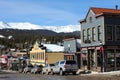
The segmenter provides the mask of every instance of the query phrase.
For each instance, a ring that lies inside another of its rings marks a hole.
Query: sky
[[[120,0],[0,0],[0,21],[7,22],[5,23],[14,22],[28,22],[34,24],[45,26],[57,26],[74,25],[79,25],[79,20],[84,19],[90,7],[94,7],[109,8],[115,8],[115,5],[118,5],[118,8],[120,8]]]

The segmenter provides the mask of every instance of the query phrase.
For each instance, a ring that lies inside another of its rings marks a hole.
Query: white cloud
[[[8,23],[12,28],[17,29],[41,29],[39,25],[35,25],[27,22],[23,23]]]

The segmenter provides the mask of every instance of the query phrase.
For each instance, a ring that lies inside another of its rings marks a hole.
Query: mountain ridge
[[[41,29],[43,30],[39,29],[33,30],[24,30],[16,29],[12,29],[8,28],[10,29],[0,29],[0,35],[6,36],[13,35],[18,35],[22,33],[22,34],[26,35],[29,34],[27,35],[31,34],[30,35],[36,34],[34,35],[48,36],[57,36],[70,35],[76,35],[76,36],[80,35],[80,31],[76,31],[67,33],[62,32],[58,33],[50,30]]]
[[[11,47],[15,48],[13,47],[25,48],[24,43],[27,42],[30,44],[34,44],[32,43],[36,41],[34,40],[38,40],[42,41],[42,39],[43,39],[47,40],[45,41],[51,43],[56,44],[60,42],[60,43],[64,43],[63,42],[64,39],[73,38],[78,38],[79,40],[80,36],[80,31],[76,31],[68,32],[70,31],[66,32],[55,32],[54,30],[43,28],[45,29],[19,29],[11,27],[11,25],[6,23],[0,22],[0,44],[2,45],[6,45],[7,47]],[[64,26],[63,30],[65,28]],[[65,30],[70,30],[68,29],[67,29]],[[19,47],[18,45],[19,43]]]
[[[0,29],[10,29],[8,28],[12,29],[10,28],[15,29],[19,29],[26,30],[24,29],[29,30],[34,30],[38,29],[49,30],[59,33],[62,32],[67,33],[76,31],[80,31],[80,26],[78,25],[73,25],[59,26],[44,26],[32,24],[28,22],[24,22],[14,23],[15,22],[11,23],[6,23],[2,21],[0,21]]]

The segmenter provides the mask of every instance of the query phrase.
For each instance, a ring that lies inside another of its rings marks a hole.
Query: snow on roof
[[[5,38],[5,36],[1,35],[0,34],[0,38]]]
[[[81,39],[76,39],[77,41],[77,43],[81,43]]]
[[[62,46],[61,46],[54,44],[43,44],[46,48],[47,52],[63,52],[64,51],[64,47]]]

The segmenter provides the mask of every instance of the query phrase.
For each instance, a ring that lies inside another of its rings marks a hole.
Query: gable
[[[82,23],[87,21],[85,20],[88,20],[89,17],[93,15],[95,19],[96,16],[96,18],[102,16],[103,15],[104,17],[104,13],[105,14],[109,15],[107,14],[111,15],[115,14],[113,15],[120,15],[120,9],[113,9],[105,8],[101,8],[91,7],[88,12],[85,18],[85,19],[81,20],[80,22],[82,25]]]
[[[29,52],[45,52],[45,50],[42,50],[39,46],[38,42],[35,42],[35,43],[31,51]]]
[[[81,20],[80,23],[87,22],[89,21],[90,17],[92,17],[92,19],[95,18],[95,14],[90,8],[89,10],[85,18],[86,19]]]
[[[90,22],[90,16],[92,19],[92,21],[95,17],[95,15],[93,11],[91,10],[90,9],[86,17],[86,21],[89,22]]]

